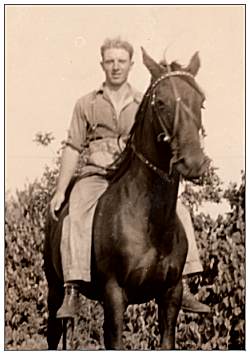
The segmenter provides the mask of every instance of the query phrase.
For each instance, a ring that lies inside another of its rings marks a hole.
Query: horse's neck
[[[155,121],[158,121],[158,119],[155,115],[150,104],[146,110],[146,111],[141,119],[142,123],[135,133],[133,139],[133,143],[137,152],[139,152],[147,159],[153,164],[162,170],[167,172],[169,170],[171,155],[170,146],[169,148],[169,152],[167,152],[167,148],[164,144],[160,147],[157,141],[156,133],[155,133],[153,128]]]
[[[133,191],[133,197],[136,202],[141,199],[145,202],[142,207],[144,208],[145,214],[150,214],[153,219],[174,221],[178,191],[179,179],[178,174],[175,173],[170,181],[163,180],[156,172],[152,170],[142,162],[136,157],[134,157],[130,170],[131,174],[129,178],[129,183],[135,183],[135,188]]]
[[[176,204],[178,191],[179,179],[178,173],[173,173],[173,176],[168,181],[157,174],[157,172],[135,157],[132,164],[133,174],[137,176],[138,187],[140,191],[144,188],[148,196],[151,211],[149,212],[156,218],[162,218],[174,221],[175,219]],[[164,146],[164,145],[160,147],[155,137],[152,133],[152,119],[156,119],[147,117],[144,123],[142,130],[135,137],[135,150],[143,155],[146,160],[147,160],[156,167],[165,172],[166,176],[168,175],[170,163],[171,155],[170,147]]]

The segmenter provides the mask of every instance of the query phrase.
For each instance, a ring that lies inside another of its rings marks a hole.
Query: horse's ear
[[[201,62],[200,64],[199,52],[197,51],[192,57],[189,64],[188,65],[185,69],[189,72],[194,76],[197,74],[200,67]]]
[[[143,47],[141,47],[143,60],[144,65],[145,65],[150,72],[153,78],[154,77],[159,77],[162,73],[164,71],[161,65],[160,65],[151,58],[147,53]]]

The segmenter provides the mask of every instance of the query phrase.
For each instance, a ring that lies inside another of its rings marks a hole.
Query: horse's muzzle
[[[180,174],[187,179],[193,179],[201,177],[207,170],[209,167],[211,160],[203,154],[202,154],[197,157],[189,157],[183,158],[179,160],[175,163],[175,167]]]

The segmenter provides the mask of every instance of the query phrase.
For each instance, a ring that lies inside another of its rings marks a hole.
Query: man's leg
[[[69,208],[69,215],[65,218],[63,226],[61,246],[61,254],[63,273],[65,285],[65,294],[63,303],[57,313],[57,317],[65,318],[74,316],[79,306],[78,298],[79,292],[79,287],[82,281],[87,282],[91,282],[91,255],[92,233],[92,227],[95,208],[99,198],[104,192],[108,185],[107,181],[101,177],[97,175],[85,178],[76,183],[70,195]]]
[[[188,251],[186,261],[183,272],[183,291],[182,308],[184,311],[197,312],[211,312],[208,306],[197,301],[191,293],[188,285],[187,280],[188,275],[201,272],[203,271],[202,265],[200,260],[199,253],[196,243],[194,230],[190,214],[188,210],[182,203],[179,198],[177,201],[177,213],[182,223],[186,233],[188,241]]]

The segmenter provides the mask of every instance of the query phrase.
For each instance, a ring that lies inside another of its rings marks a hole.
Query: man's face
[[[104,51],[103,60],[101,63],[101,65],[105,73],[106,79],[106,83],[117,88],[127,81],[128,75],[132,67],[133,63],[130,58],[128,51],[122,48],[111,48]]]

